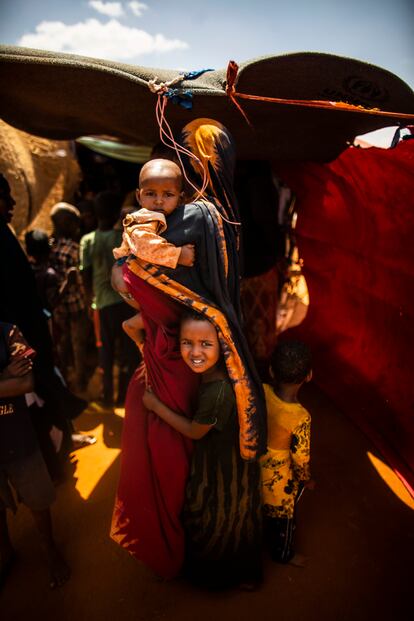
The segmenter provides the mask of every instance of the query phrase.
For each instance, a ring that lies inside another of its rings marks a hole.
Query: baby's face
[[[183,199],[183,195],[179,180],[175,177],[160,175],[156,176],[148,176],[141,180],[141,185],[137,192],[137,198],[142,208],[162,213],[167,217],[175,210]]]

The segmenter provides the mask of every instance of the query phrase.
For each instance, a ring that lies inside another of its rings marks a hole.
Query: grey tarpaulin
[[[34,134],[55,139],[65,139],[102,134],[115,136],[124,141],[149,147],[158,141],[158,129],[155,119],[155,95],[148,90],[147,82],[155,76],[164,82],[178,75],[178,71],[154,69],[60,53],[5,46],[0,48],[0,81],[2,88],[0,115],[7,123]],[[396,124],[396,120],[362,114],[249,101],[240,102],[253,124],[253,131],[225,93],[226,69],[206,73],[193,81],[184,82],[181,87],[194,93],[193,110],[187,110],[177,105],[168,104],[167,117],[176,131],[195,117],[211,117],[219,120],[230,129],[236,139],[239,157],[288,160],[308,159],[326,161],[335,158],[355,136],[384,126]],[[238,91],[263,96],[296,99],[316,99],[340,101],[402,113],[414,113],[414,94],[408,85],[389,71],[357,60],[327,54],[302,52],[257,59],[241,64],[236,85]]]

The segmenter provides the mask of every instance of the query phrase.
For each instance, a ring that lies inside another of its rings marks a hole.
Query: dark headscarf
[[[235,166],[235,152],[233,138],[227,129],[219,122],[209,118],[201,118],[188,123],[182,131],[179,142],[196,156],[201,162],[203,167],[193,158],[184,155],[183,162],[187,175],[196,186],[201,188],[204,176],[204,168],[207,175],[208,184],[204,193],[206,197],[212,197],[222,216],[228,220],[238,222],[239,217],[236,199],[233,188],[233,182]]]
[[[229,262],[233,267],[232,273],[228,273],[228,287],[236,311],[239,318],[241,313],[239,299],[240,295],[239,286],[239,248],[240,226],[231,223],[240,222],[238,204],[233,187],[236,156],[233,137],[224,125],[214,119],[200,118],[192,121],[183,128],[178,142],[199,159],[201,164],[191,157],[184,155],[182,159],[186,175],[197,188],[201,189],[204,178],[204,170],[207,176],[207,185],[203,193],[204,197],[212,202],[223,218],[222,225],[229,257]]]

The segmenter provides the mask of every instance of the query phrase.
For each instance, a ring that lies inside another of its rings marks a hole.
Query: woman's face
[[[196,373],[204,373],[207,371],[212,370],[220,359],[220,347],[216,331],[213,325],[208,321],[188,319],[182,322],[180,336],[180,349],[182,357],[188,366]]]

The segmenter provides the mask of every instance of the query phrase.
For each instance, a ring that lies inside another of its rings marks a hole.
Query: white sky
[[[126,0],[111,2],[104,0],[0,0],[0,42],[87,55],[154,67],[197,69],[205,67],[223,68],[231,58],[239,62],[263,55],[302,51],[319,51],[348,56],[373,63],[391,71],[414,87],[414,0],[249,0],[147,0],[143,2]]]

